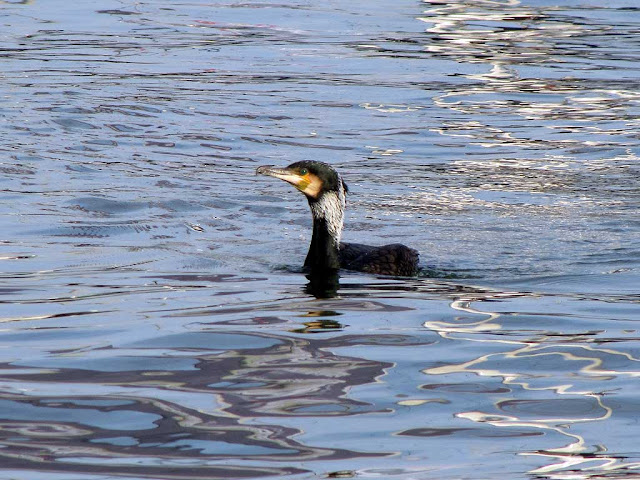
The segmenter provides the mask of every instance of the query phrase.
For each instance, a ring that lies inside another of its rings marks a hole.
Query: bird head
[[[335,192],[344,195],[348,190],[346,185],[338,173],[327,163],[316,161],[300,161],[285,167],[261,166],[257,168],[256,173],[270,176],[281,179],[291,184],[303,193],[308,199],[310,203],[318,201],[328,192]]]

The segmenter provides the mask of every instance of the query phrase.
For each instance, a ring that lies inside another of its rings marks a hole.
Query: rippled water
[[[364,479],[523,478],[637,478],[640,474],[638,411],[640,284],[640,164],[638,160],[640,81],[640,10],[635,1],[472,1],[238,2],[160,1],[46,2],[0,1],[0,202],[0,478],[30,479],[360,478]],[[300,270],[310,237],[310,217],[304,198],[284,183],[253,175],[258,164],[289,164],[306,158],[334,163],[351,187],[344,240],[377,244],[401,241],[420,250],[425,273],[416,279],[391,279],[344,272],[335,298],[318,298]]]

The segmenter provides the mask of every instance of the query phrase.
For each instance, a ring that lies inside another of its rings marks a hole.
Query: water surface
[[[73,3],[58,1],[4,2],[1,9],[0,136],[0,470],[2,478],[40,479],[359,478],[365,479],[520,478],[633,478],[639,474],[638,422],[640,240],[638,8],[634,2],[515,1],[285,2],[114,1]],[[319,295],[300,270],[310,238],[310,216],[304,198],[284,183],[253,175],[259,164],[285,165],[308,158],[335,164],[350,187],[344,240],[380,244],[401,241],[420,250],[425,274],[407,280],[343,272],[335,296]]]

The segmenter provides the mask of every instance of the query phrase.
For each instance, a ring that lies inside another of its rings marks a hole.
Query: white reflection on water
[[[621,62],[616,67],[627,64],[632,71],[634,59],[621,48],[611,52],[601,41],[601,36],[615,34],[620,42],[633,42],[625,28],[595,21],[579,23],[574,18],[555,11],[561,8],[536,8],[516,2],[469,2],[462,0],[439,5],[435,2],[427,2],[433,6],[419,19],[431,25],[426,31],[434,35],[433,41],[425,45],[426,50],[437,55],[451,56],[463,62],[490,64],[489,72],[465,74],[467,78],[480,83],[455,87],[433,98],[439,107],[474,116],[474,121],[445,123],[435,130],[444,135],[470,137],[472,142],[484,147],[505,146],[538,149],[553,146],[562,149],[580,146],[600,147],[634,146],[636,142],[627,122],[620,121],[626,117],[632,122],[638,122],[629,113],[637,111],[639,95],[635,83],[588,72],[597,67],[584,63],[586,58]],[[521,120],[535,121],[536,128],[550,129],[552,133],[543,137],[537,129],[529,129]],[[592,79],[590,84],[575,75],[577,70]],[[512,120],[511,124],[495,117],[501,113]],[[593,43],[590,49],[584,45],[585,38]],[[550,124],[551,119],[561,123]]]
[[[625,471],[640,468],[640,463],[626,463],[624,457],[607,455],[606,441],[600,438],[587,438],[579,433],[578,425],[610,420],[615,408],[607,404],[607,395],[617,389],[612,383],[623,385],[630,379],[640,377],[640,358],[626,351],[594,346],[599,341],[586,332],[563,336],[542,330],[529,338],[525,330],[521,339],[503,331],[510,320],[524,313],[502,313],[478,308],[496,301],[511,301],[520,298],[541,298],[540,295],[513,292],[502,292],[494,295],[469,296],[453,300],[451,307],[466,314],[453,321],[427,321],[424,326],[445,338],[472,343],[487,343],[516,347],[511,350],[486,354],[461,363],[429,368],[422,371],[427,375],[472,374],[479,377],[498,378],[502,384],[518,391],[534,393],[525,396],[531,400],[498,400],[494,403],[495,411],[464,411],[456,413],[456,417],[501,428],[527,427],[557,433],[568,438],[570,443],[538,451],[519,451],[518,455],[546,457],[551,463],[530,471],[531,474],[544,474],[551,478],[589,478],[592,471],[606,472]],[[516,405],[515,409],[507,407],[507,411],[518,413],[518,404],[524,405],[520,414],[506,415],[502,413],[509,404]],[[569,403],[558,411],[558,399],[566,398]],[[578,398],[592,404],[588,407],[575,404]],[[567,473],[567,469],[580,468],[583,474]],[[607,364],[623,364],[623,369],[610,368]],[[548,361],[550,369],[536,367]],[[590,436],[599,429],[591,427],[588,431]],[[531,335],[538,329],[535,325],[531,325]],[[480,316],[479,320],[468,319]]]

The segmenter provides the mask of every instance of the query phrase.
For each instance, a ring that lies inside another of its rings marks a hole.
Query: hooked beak
[[[311,199],[318,199],[321,193],[322,187],[322,181],[315,175],[308,172],[302,175],[295,169],[284,168],[269,166],[261,166],[256,169],[256,174],[271,176],[288,182]]]
[[[266,166],[261,166],[256,169],[256,174],[271,176],[277,178],[281,179],[293,185],[301,190],[304,188],[300,188],[302,183],[305,183],[305,179],[296,172],[288,169],[265,165]]]

